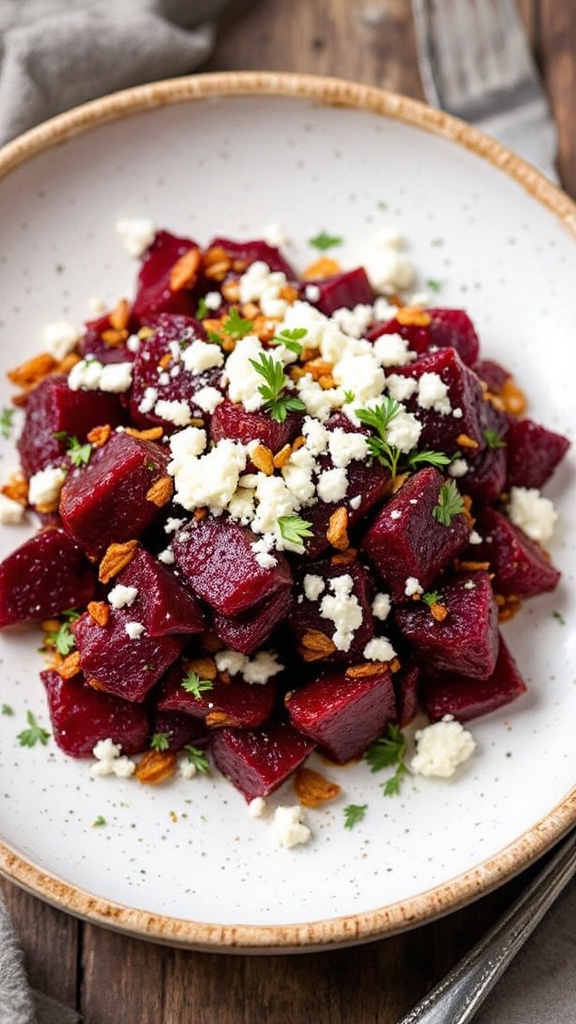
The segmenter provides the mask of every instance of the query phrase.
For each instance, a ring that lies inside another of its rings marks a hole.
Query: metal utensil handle
[[[492,988],[548,910],[576,872],[576,832],[573,832],[561,845],[556,853],[522,894],[489,932],[472,949],[398,1024],[469,1024]]]

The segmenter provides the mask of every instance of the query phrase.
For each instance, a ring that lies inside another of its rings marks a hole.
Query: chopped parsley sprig
[[[15,412],[15,408],[5,407],[0,411],[0,435],[7,440],[11,434],[13,426],[13,419]]]
[[[289,380],[286,376],[282,365],[279,361],[261,351],[258,361],[250,358],[250,363],[263,378],[264,382],[258,389],[261,396],[264,400],[264,410],[275,420],[280,423],[284,422],[289,411],[300,412],[305,411],[305,405],[301,399],[292,395],[288,388]]]
[[[50,733],[38,724],[32,711],[28,710],[26,717],[28,724],[28,728],[21,731],[17,736],[20,745],[26,747],[31,747],[35,746],[37,742],[45,746],[50,738]]]
[[[227,317],[219,323],[219,331],[213,331],[211,330],[207,332],[209,340],[217,344],[221,344],[226,337],[236,341],[251,333],[254,325],[253,321],[242,317],[237,307],[231,307]]]
[[[210,768],[208,759],[205,753],[199,748],[193,745],[186,745],[183,749],[188,761],[196,767],[196,771],[205,774],[209,774]]]
[[[291,515],[289,516],[280,516],[277,521],[281,536],[286,542],[298,545],[302,545],[305,539],[313,536],[312,524],[308,521],[303,519],[297,515]]]
[[[433,517],[441,524],[448,527],[451,525],[453,517],[466,511],[463,499],[458,490],[454,481],[450,480],[445,482],[441,485],[438,498],[438,502],[432,511]]]
[[[394,772],[383,784],[383,795],[388,796],[399,794],[401,782],[404,776],[411,774],[409,769],[404,760],[407,747],[406,740],[398,726],[388,722],[383,735],[372,744],[365,752],[364,757],[372,772],[376,772],[386,768],[394,768]]]
[[[389,428],[391,424],[402,411],[402,406],[394,399],[389,396],[384,396],[379,405],[372,408],[363,408],[355,410],[356,415],[362,424],[371,428],[376,433],[367,438],[367,445],[369,454],[389,470],[392,477],[397,475],[402,453],[398,447],[390,444],[387,438]],[[415,450],[406,456],[405,461],[408,468],[413,470],[423,463],[437,467],[448,465],[450,460],[444,453],[426,450],[420,451]]]
[[[344,827],[351,830],[355,825],[364,819],[367,809],[367,804],[360,805],[350,804],[344,808]]]
[[[49,646],[54,648],[59,654],[65,657],[73,650],[76,645],[75,637],[71,629],[71,625],[80,618],[80,612],[73,610],[68,610],[61,614],[62,621],[58,629],[47,631],[45,635],[45,641]]]
[[[288,329],[288,328],[281,331],[271,339],[271,344],[279,345],[283,345],[299,357],[302,355],[303,347],[300,342],[308,333],[306,328],[300,328]]]
[[[214,683],[210,680],[206,679],[202,679],[200,675],[194,671],[190,671],[182,680],[181,685],[186,692],[190,693],[197,699],[201,699],[202,694],[213,689]]]
[[[324,230],[322,230],[315,236],[309,239],[309,244],[320,251],[325,251],[331,248],[341,245],[344,239],[340,236],[330,234]]]
[[[64,431],[59,431],[54,433],[54,437],[65,442],[67,446],[67,453],[73,466],[78,467],[86,466],[89,462],[93,451],[91,444],[87,442],[82,444],[76,436],[70,435]]]

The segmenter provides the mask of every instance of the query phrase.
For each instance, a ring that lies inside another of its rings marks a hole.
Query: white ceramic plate
[[[400,97],[336,81],[281,75],[197,76],[129,91],[61,116],[11,144],[0,154],[1,372],[39,350],[40,331],[47,319],[85,320],[93,297],[110,304],[132,291],[136,267],[120,246],[113,227],[119,216],[145,215],[159,225],[206,243],[214,233],[240,238],[257,237],[270,222],[280,222],[291,241],[286,254],[300,268],[314,256],[307,239],[324,229],[345,237],[342,260],[351,264],[382,226],[400,228],[421,277],[442,280],[441,304],[465,306],[478,326],[484,354],[504,361],[528,393],[532,417],[574,437],[574,402],[571,375],[576,317],[576,210],[569,200],[510,153],[457,122]],[[48,727],[35,631],[0,637],[1,698],[15,713],[0,716],[0,867],[7,876],[61,908],[123,931],[193,948],[285,951],[367,940],[444,914],[494,887],[540,855],[576,820],[576,682],[574,474],[570,456],[547,489],[560,514],[552,554],[565,576],[556,594],[529,602],[504,631],[529,685],[528,694],[508,708],[473,723],[478,754],[454,780],[408,782],[399,798],[383,798],[378,778],[360,766],[329,770],[344,790],[340,801],[310,814],[314,841],[290,851],[274,846],[266,821],[249,819],[244,799],[224,780],[200,778],[155,789],[130,781],[90,778],[88,764],[64,758],[54,746],[23,748],[15,740],[29,708]],[[366,819],[351,830],[343,828],[343,806],[368,803]],[[1,529],[2,556],[23,539],[22,528]],[[16,466],[13,447],[6,442],[1,448],[1,478]],[[289,790],[274,800],[294,802]],[[92,827],[100,814],[108,824]]]

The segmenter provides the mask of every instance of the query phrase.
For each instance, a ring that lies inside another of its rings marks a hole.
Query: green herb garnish
[[[170,737],[168,732],[159,732],[152,735],[150,741],[150,748],[157,751],[164,751],[170,748]]]
[[[82,445],[76,436],[70,435],[63,431],[54,432],[54,437],[65,442],[67,446],[67,453],[72,464],[76,467],[86,466],[89,462],[93,451],[91,444],[87,442]]]
[[[421,600],[424,601],[427,605],[432,606],[441,603],[443,599],[441,594],[438,592],[426,592],[421,595]]]
[[[32,711],[28,711],[26,717],[29,727],[18,734],[17,738],[21,746],[32,747],[39,741],[43,746],[47,744],[50,737],[50,733],[44,729],[38,724]]]
[[[107,824],[105,817],[102,815],[98,815],[94,820],[92,823],[92,827],[101,827]]]
[[[73,650],[76,645],[76,641],[71,629],[71,624],[80,619],[80,613],[73,610],[68,610],[62,614],[63,621],[58,629],[53,631],[47,631],[45,635],[49,645],[54,647],[59,654],[65,657]]]
[[[559,611],[553,611],[552,614],[553,618],[557,620],[561,625],[565,625],[566,621],[562,615]]]
[[[349,404],[353,402],[355,400],[355,396],[354,392],[349,390],[345,390],[344,393],[344,398],[345,404]]]
[[[325,251],[330,248],[343,244],[343,239],[341,236],[331,235],[323,230],[313,238],[309,239],[309,244],[321,251]]]
[[[505,443],[502,439],[497,430],[490,428],[483,431],[484,438],[489,448],[494,449],[505,447]]]
[[[201,297],[199,300],[195,315],[197,319],[201,321],[207,316],[209,311],[205,298]]]
[[[433,517],[440,523],[445,526],[450,526],[454,516],[465,512],[465,506],[462,497],[459,492],[454,481],[446,481],[441,485],[438,498],[438,503],[432,510]]]
[[[383,794],[387,796],[396,795],[399,791],[402,778],[411,773],[404,760],[407,745],[404,737],[399,727],[388,722],[383,735],[370,746],[365,752],[364,757],[372,772],[376,772],[386,768],[394,768],[394,773],[383,785]]]
[[[344,816],[345,818],[344,827],[351,830],[355,825],[364,819],[367,809],[367,804],[360,805],[350,804],[344,808]]]
[[[263,378],[265,382],[258,389],[261,396],[264,400],[264,409],[276,422],[284,422],[288,411],[305,411],[305,406],[301,399],[293,396],[286,390],[289,381],[280,362],[262,351],[258,360],[250,359],[250,363]]]
[[[8,439],[10,436],[13,426],[13,419],[15,411],[13,408],[5,407],[0,411],[0,433],[3,438]]]
[[[442,453],[428,450],[423,450],[410,453],[407,458],[407,464],[410,469],[416,468],[419,464],[424,463],[438,467],[450,464],[451,458]]]
[[[4,702],[1,707],[1,714],[5,716],[13,716],[14,712],[13,708],[9,705]]]
[[[228,316],[221,324],[222,331],[229,337],[237,341],[251,332],[253,328],[253,321],[242,317],[239,311],[236,307],[232,307],[229,312]]]
[[[201,699],[202,693],[212,690],[214,686],[213,681],[206,679],[202,679],[200,675],[194,671],[190,671],[183,679],[181,684],[185,691],[192,694],[197,699]]]
[[[442,289],[442,282],[436,279],[431,278],[426,280],[426,286],[432,291],[437,292]]]
[[[307,329],[303,328],[283,329],[279,334],[271,339],[271,344],[281,344],[300,357],[302,353],[303,347],[299,342],[307,335]]]
[[[183,749],[186,754],[188,761],[193,764],[198,772],[208,774],[210,770],[208,759],[202,750],[192,745],[186,745]]]
[[[303,544],[305,538],[313,537],[313,533],[310,522],[303,519],[297,515],[292,515],[288,516],[282,516],[277,519],[279,529],[282,537],[285,541],[299,546]]]

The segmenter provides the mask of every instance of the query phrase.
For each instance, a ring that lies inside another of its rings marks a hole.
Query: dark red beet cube
[[[138,593],[130,607],[131,616],[144,625],[148,634],[153,637],[182,633],[193,634],[201,632],[204,626],[204,618],[200,607],[196,599],[170,571],[156,560],[153,555],[139,546],[135,551],[131,561],[113,580],[113,584],[136,588]]]
[[[440,622],[433,616],[430,606],[424,601],[416,601],[397,609],[396,623],[402,634],[418,652],[420,662],[435,671],[447,671],[481,679],[489,677],[493,671],[498,651],[498,613],[489,575],[484,570],[460,575],[442,586],[439,592],[439,600],[448,614]]]
[[[374,620],[371,607],[374,591],[373,584],[368,572],[355,557],[345,564],[334,563],[328,559],[299,566],[295,573],[295,587],[296,601],[289,619],[289,625],[300,653],[306,661],[321,660],[314,657],[314,652],[306,644],[306,636],[310,631],[325,636],[330,643],[336,629],[334,620],[322,615],[322,598],[334,599],[343,578],[347,577],[349,597],[345,600],[356,601],[361,618],[359,624],[352,633],[348,646],[336,647],[331,654],[320,654],[323,662],[329,664],[347,662],[362,658],[364,648],[374,635]],[[317,597],[309,598],[306,593],[316,593],[310,590],[310,585],[321,590]]]
[[[463,310],[438,308],[431,308],[425,311],[430,317],[429,325],[404,324],[395,318],[382,324],[375,324],[367,334],[370,340],[375,340],[383,334],[390,333],[399,334],[408,341],[410,349],[419,354],[427,352],[432,348],[453,348],[458,352],[462,360],[468,365],[474,364],[478,358],[479,340],[473,324],[468,315]]]
[[[176,561],[184,580],[198,596],[219,613],[228,616],[240,615],[269,598],[281,588],[290,588],[292,581],[291,571],[287,561],[280,552],[275,553],[277,564],[271,568],[264,568],[256,561],[256,555],[250,546],[258,539],[250,530],[223,517],[207,516],[200,521],[189,523],[175,533],[172,547]]]
[[[494,360],[488,359],[479,359],[474,363],[473,368],[476,373],[486,386],[489,392],[494,395],[499,395],[503,390],[507,382],[511,377],[510,371]]]
[[[156,482],[165,475],[169,457],[165,450],[153,442],[141,440],[123,432],[113,434],[105,445],[95,451],[89,463],[69,476],[61,494],[60,513],[65,528],[77,541],[89,556],[99,557],[112,542],[122,542],[139,536],[158,514],[160,508],[146,496]]]
[[[146,253],[139,272],[137,291],[132,310],[134,316],[141,321],[158,315],[163,312],[178,313],[193,316],[197,306],[197,289],[185,287],[174,290],[171,286],[171,273],[178,260],[191,250],[198,251],[198,245],[189,239],[176,236],[166,231],[159,231]]]
[[[352,678],[346,675],[345,669],[336,670],[315,678],[287,695],[285,700],[292,725],[302,733],[315,741],[320,749],[337,763],[344,763],[361,755],[368,745],[380,735],[387,722],[396,720],[397,715],[394,691],[391,674],[387,668],[381,668],[368,677]]]
[[[475,528],[482,539],[482,543],[474,545],[469,551],[472,558],[489,561],[490,572],[494,574],[493,586],[496,593],[504,595],[514,595],[523,598],[554,590],[560,578],[560,573],[552,564],[546,552],[518,528],[503,514],[495,509],[486,507],[479,512]]]
[[[299,432],[302,420],[298,414],[289,411],[284,422],[278,422],[265,413],[248,411],[241,405],[225,399],[215,410],[211,417],[210,430],[211,439],[216,442],[225,438],[239,441],[246,444],[253,440],[258,439],[274,453],[293,440]]]
[[[122,362],[131,362],[134,358],[134,354],[126,344],[130,333],[138,329],[138,324],[134,317],[130,316],[125,333],[125,340],[117,341],[117,332],[111,321],[111,315],[109,312],[86,323],[84,333],[79,342],[78,349],[82,356],[91,355],[103,364]],[[106,341],[107,331],[113,331],[114,342]]]
[[[248,655],[264,644],[281,622],[289,616],[293,606],[293,596],[288,587],[281,587],[261,603],[236,616],[225,616],[220,613],[214,613],[212,620],[212,625],[217,635],[227,647],[244,654]]]
[[[365,535],[361,545],[362,550],[368,555],[376,570],[397,602],[407,601],[406,587],[408,578],[416,579],[424,590],[448,567],[452,560],[464,547],[471,529],[465,513],[453,515],[449,526],[444,525],[435,518],[433,510],[438,505],[440,490],[445,481],[441,474],[432,466],[418,472],[409,478],[381,510]]]
[[[523,694],[527,689],[516,664],[503,639],[500,636],[498,657],[492,675],[486,679],[471,678],[452,673],[445,673],[437,675],[424,674],[421,683],[421,699],[429,718],[433,721],[441,720],[445,715],[453,715],[458,721],[466,721],[504,706]]]
[[[119,745],[124,755],[133,755],[145,751],[149,742],[149,732],[148,711],[144,705],[131,703],[109,694],[99,692],[85,683],[80,675],[64,681],[56,671],[48,670],[39,673],[47,693],[49,712],[55,739],[59,748],[71,757],[90,757],[97,742],[109,738]]]
[[[260,239],[237,242],[223,237],[217,237],[211,240],[208,248],[218,248],[223,250],[232,262],[232,270],[242,274],[252,263],[259,261],[265,262],[271,271],[279,271],[285,274],[289,283],[296,279],[296,273],[277,247],[271,245]]]
[[[314,280],[308,280],[300,286],[300,297],[317,308],[326,315],[330,316],[337,310],[341,308],[352,309],[357,305],[372,305],[374,301],[374,292],[363,266],[330,277]]]
[[[95,590],[95,575],[94,570],[77,544],[60,528],[49,527],[23,543],[0,563],[0,628],[24,622],[49,618],[76,607],[83,606],[93,598]]]
[[[488,402],[483,402],[480,407],[480,418],[482,434],[487,446],[478,449],[462,448],[462,454],[468,466],[466,473],[458,479],[460,490],[465,493],[477,504],[495,503],[504,489],[506,478],[508,420],[504,414],[498,411]]]
[[[264,723],[269,717],[274,707],[276,695],[276,683],[273,679],[264,684],[249,684],[235,677],[228,682],[216,677],[210,689],[200,692],[198,697],[186,690],[182,684],[187,675],[185,662],[182,666],[174,666],[161,683],[158,692],[157,704],[159,709],[178,711],[202,720],[209,729],[225,727],[254,728]]]
[[[87,611],[73,624],[72,628],[80,655],[80,665],[88,683],[96,689],[115,694],[125,700],[138,702],[143,701],[147,694],[180,654],[183,646],[183,640],[169,636],[153,637],[144,632],[135,636],[131,635],[132,624],[137,622],[130,613],[130,609],[111,610],[108,622],[105,626],[99,625]]]
[[[188,745],[204,747],[209,741],[209,732],[201,721],[188,714],[176,711],[162,709],[157,706],[153,711],[151,718],[151,725],[150,729],[151,735],[161,735],[166,738],[169,746],[165,749],[179,750]]]
[[[285,720],[274,720],[257,730],[224,728],[214,732],[211,742],[211,749],[216,766],[244,796],[248,802],[257,797],[265,797],[279,787],[303,762],[314,751],[315,743],[297,731]]]
[[[398,725],[403,728],[411,722],[417,713],[419,704],[418,696],[420,675],[421,671],[417,662],[409,656],[402,659],[401,668],[392,675],[396,704]]]
[[[62,463],[68,446],[66,439],[55,437],[62,432],[85,443],[87,433],[95,426],[109,424],[114,427],[124,422],[124,412],[118,395],[95,391],[70,390],[65,377],[56,376],[47,378],[31,391],[27,399],[23,429],[17,444],[23,471],[27,477],[48,466]]]
[[[506,440],[507,446],[507,465],[506,488],[516,486],[541,489],[551,476],[570,446],[570,441],[565,437],[527,418],[519,420],[511,418]]]

